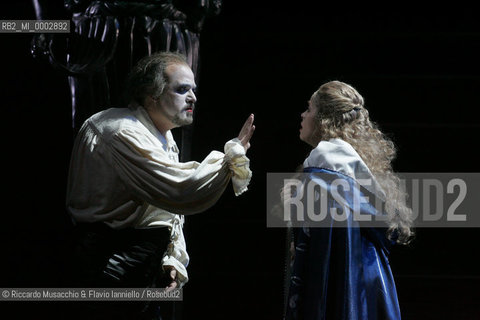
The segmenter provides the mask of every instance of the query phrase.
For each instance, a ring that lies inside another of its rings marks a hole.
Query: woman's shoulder
[[[347,142],[338,138],[337,138],[326,141],[321,141],[310,153],[304,163],[304,168],[311,167],[323,168],[339,172],[347,175],[353,177],[358,170],[362,171],[366,169],[366,165],[352,146]]]
[[[356,180],[373,194],[379,195],[381,199],[385,199],[385,194],[373,175],[370,170],[360,156],[349,143],[341,139],[336,138],[328,141],[321,141],[316,148],[313,149],[304,163],[304,168],[315,168],[326,169],[337,172],[350,177]]]

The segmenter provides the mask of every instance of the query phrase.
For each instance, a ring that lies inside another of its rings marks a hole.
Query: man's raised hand
[[[246,152],[250,147],[250,140],[252,136],[255,129],[255,127],[253,124],[254,120],[254,116],[252,113],[247,119],[242,128],[238,136],[238,138],[245,149]]]

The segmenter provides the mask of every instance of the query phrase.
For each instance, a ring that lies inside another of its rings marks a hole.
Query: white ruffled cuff
[[[225,159],[228,163],[229,167],[233,174],[232,179],[232,184],[236,197],[248,190],[248,186],[252,177],[252,173],[249,167],[250,160],[246,156],[246,152],[239,139],[235,138],[227,142],[224,147]]]
[[[162,266],[164,270],[165,270],[167,266],[170,266],[175,268],[177,272],[176,274],[177,278],[176,279],[179,286],[179,288],[181,288],[187,283],[189,279],[188,277],[188,273],[185,266],[178,260],[172,256],[165,254],[162,260]]]

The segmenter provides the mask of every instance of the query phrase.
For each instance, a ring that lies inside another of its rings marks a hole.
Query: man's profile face
[[[164,89],[163,93],[158,97],[156,104],[159,111],[176,127],[192,124],[193,120],[194,105],[196,101],[196,97],[194,93],[196,86],[193,72],[187,65],[179,64],[175,64],[167,67],[165,71],[167,76],[168,82]]]

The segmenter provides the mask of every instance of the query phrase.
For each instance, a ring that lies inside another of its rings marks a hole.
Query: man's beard
[[[171,119],[171,120],[174,125],[179,126],[184,126],[189,125],[193,123],[193,114],[183,113],[185,112],[181,112],[177,114]]]

